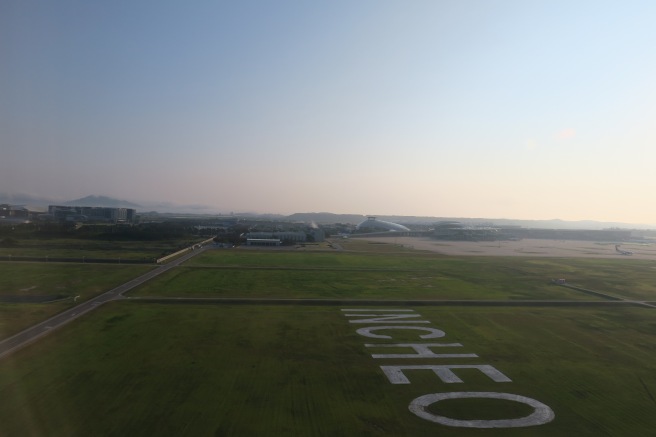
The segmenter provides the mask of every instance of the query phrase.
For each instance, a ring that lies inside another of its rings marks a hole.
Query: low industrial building
[[[432,234],[433,238],[441,240],[460,241],[485,241],[508,240],[531,239],[567,240],[590,241],[628,241],[631,237],[631,230],[605,230],[548,229],[540,229],[524,228],[515,226],[509,227],[494,227],[489,225],[473,226],[466,226],[457,221],[443,221],[435,224]]]
[[[280,230],[276,231],[250,231],[243,236],[247,239],[256,240],[279,240],[285,244],[310,242],[321,242],[325,240],[325,234],[323,230],[317,227],[307,228],[305,231],[284,231]]]
[[[504,233],[515,238],[565,240],[592,241],[613,241],[617,242],[626,241],[631,240],[632,230],[616,229],[590,230],[566,229],[541,229],[515,228],[510,230],[503,229]]]
[[[246,245],[251,246],[279,246],[283,243],[280,239],[272,238],[247,238],[246,241]]]
[[[33,220],[38,219],[45,213],[42,208],[28,207],[21,205],[0,204],[0,225],[5,224],[7,225],[12,224],[28,223]]]
[[[307,235],[305,232],[295,231],[283,231],[265,232],[262,231],[258,232],[250,232],[245,235],[247,240],[278,240],[287,243],[307,242]]]
[[[499,239],[499,230],[496,228],[488,226],[477,227],[465,226],[461,223],[457,221],[443,221],[435,224],[432,236],[434,238],[442,240],[459,241],[491,241]]]

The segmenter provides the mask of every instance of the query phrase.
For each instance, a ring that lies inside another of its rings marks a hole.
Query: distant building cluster
[[[318,226],[313,220],[293,221],[282,221],[278,219],[243,217],[210,217],[194,218],[190,215],[183,221],[193,227],[198,235],[214,236],[217,243],[227,244],[231,247],[238,244],[270,246],[303,244],[324,241],[326,236],[353,237],[420,237],[451,241],[486,241],[536,239],[622,242],[631,240],[633,231],[617,228],[598,230],[572,229],[528,228],[510,224],[496,225],[491,222],[458,221],[446,220],[436,222],[428,221],[406,221],[407,226],[389,221],[380,220],[373,215],[354,225],[363,216],[355,217],[349,222]],[[136,210],[124,207],[49,205],[47,209],[33,206],[0,204],[0,225],[11,226],[34,222],[89,223],[128,224],[158,222],[169,219],[167,215],[160,216],[156,213],[136,215]],[[652,231],[642,231],[639,237],[644,238]],[[618,253],[630,254],[617,248]]]
[[[626,241],[631,239],[633,231],[629,230],[614,229],[592,230],[562,229],[539,229],[517,228],[515,229],[504,230],[506,234],[510,235],[515,238],[545,239],[560,240],[597,241]]]
[[[60,221],[75,222],[104,223],[134,223],[136,220],[136,210],[131,208],[109,207],[72,206],[50,205],[46,213],[45,208],[33,208],[20,205],[0,204],[0,225],[27,223],[37,220],[42,221],[56,220]]]
[[[308,229],[307,231],[274,231],[270,232],[262,231],[252,231],[244,235],[247,245],[279,246],[283,244],[304,243],[309,241],[316,242],[324,242],[325,236],[323,229],[313,227]]]
[[[515,226],[495,227],[490,224],[485,224],[477,226],[466,226],[456,221],[443,221],[435,224],[432,234],[433,238],[441,240],[464,241],[485,241],[531,239],[571,240],[586,241],[625,241],[631,239],[631,231],[614,229],[598,230],[552,229],[534,229]]]
[[[432,236],[434,238],[442,240],[463,241],[491,241],[504,238],[500,233],[498,228],[495,228],[491,226],[465,226],[461,223],[456,221],[443,221],[435,224]]]
[[[0,218],[5,219],[16,219],[22,221],[30,219],[31,215],[30,211],[26,208],[22,206],[18,206],[6,204],[0,204]]]
[[[410,231],[410,229],[405,226],[395,223],[379,220],[375,216],[371,216],[356,226],[356,232],[360,232],[364,233],[369,232],[394,231]]]
[[[508,225],[502,226],[496,226],[492,223],[488,222],[473,224],[464,224],[459,221],[452,221],[448,220],[436,222],[431,226],[424,229],[417,227],[412,230],[405,226],[395,223],[380,220],[375,217],[369,217],[357,225],[351,236],[393,236],[397,235],[427,237],[448,241],[489,241],[531,239],[572,240],[587,241],[628,241],[631,237],[631,231],[618,229],[592,230],[564,229],[539,229]]]
[[[125,223],[133,223],[136,218],[136,210],[129,208],[107,207],[71,206],[50,205],[48,208],[48,214],[53,218],[57,220],[79,222],[88,222]]]
[[[0,204],[0,226],[5,225],[12,225],[26,223],[38,218],[44,214],[44,211],[33,211],[24,206],[20,206],[7,204]]]

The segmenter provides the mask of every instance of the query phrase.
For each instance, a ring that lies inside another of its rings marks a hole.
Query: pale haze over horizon
[[[323,2],[279,1],[114,1],[106,2],[7,0],[0,2],[0,193],[23,193],[37,196],[72,199],[94,194],[129,200],[205,205],[217,211],[251,211],[277,213],[316,212],[491,218],[590,220],[656,224],[656,170],[656,1],[345,1]]]

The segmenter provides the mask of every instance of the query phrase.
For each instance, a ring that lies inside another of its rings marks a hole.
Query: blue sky
[[[318,2],[284,1],[116,1],[110,2],[6,0],[0,3],[0,191],[70,199],[91,194],[107,195],[139,202],[156,201],[205,205],[217,211],[251,211],[281,213],[316,211],[350,213],[579,220],[588,219],[656,224],[656,208],[650,198],[656,187],[656,80],[656,3],[649,1],[350,1]]]

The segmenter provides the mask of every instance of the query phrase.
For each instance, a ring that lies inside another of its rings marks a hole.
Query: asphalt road
[[[0,342],[0,359],[48,334],[53,331],[70,322],[93,310],[99,306],[109,301],[125,299],[124,293],[177,266],[191,258],[207,250],[210,246],[206,246],[199,249],[194,250],[169,263],[160,266],[130,281],[80,304],[62,312],[11,337]]]

